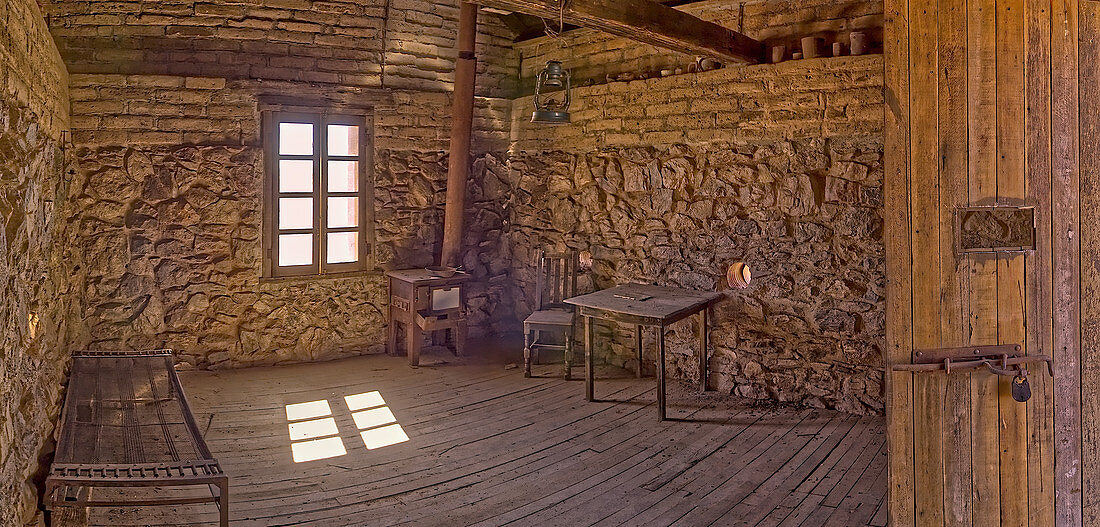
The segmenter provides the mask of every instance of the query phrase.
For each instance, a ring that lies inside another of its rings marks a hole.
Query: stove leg
[[[465,348],[467,337],[467,328],[465,324],[461,324],[452,329],[455,341],[455,352],[457,356],[465,356]]]
[[[407,343],[409,365],[415,367],[419,365],[420,355],[422,344],[422,333],[420,329],[415,323],[410,322],[406,323],[407,331]]]

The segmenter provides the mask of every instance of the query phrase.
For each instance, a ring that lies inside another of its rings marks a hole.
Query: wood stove
[[[395,356],[398,352],[397,345],[398,325],[404,325],[407,354],[410,365],[417,367],[424,339],[428,335],[432,335],[434,343],[445,343],[444,334],[438,334],[450,329],[456,357],[463,354],[467,331],[465,311],[465,283],[470,277],[465,273],[456,273],[452,276],[440,276],[444,274],[426,269],[408,269],[387,272],[390,305],[389,310],[390,318],[387,343],[387,353]]]

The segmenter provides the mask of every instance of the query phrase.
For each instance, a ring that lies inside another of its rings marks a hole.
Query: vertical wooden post
[[[476,40],[478,5],[463,1],[460,13],[458,47],[452,108],[452,130],[450,144],[443,241],[440,263],[445,266],[458,264],[459,250],[462,242],[467,180],[470,166],[471,135],[476,71],[475,44]]]
[[[1025,262],[1027,290],[1025,294],[1028,308],[1025,318],[1027,332],[1026,353],[1056,353],[1053,344],[1053,274],[1051,178],[1052,149],[1051,128],[1052,110],[1051,87],[1051,17],[1048,0],[1025,0],[1025,95],[1026,165],[1028,202],[1036,205],[1036,251],[1026,256]],[[1027,404],[1029,443],[1028,463],[1029,491],[1029,527],[1055,527],[1055,514],[1053,508],[1055,487],[1053,419],[1054,414],[1053,381],[1049,376],[1033,375],[1032,387],[1035,394]]]
[[[912,374],[893,372],[890,365],[912,362],[912,270],[909,186],[910,174],[910,93],[909,89],[910,43],[909,3],[904,0],[886,0],[884,4],[885,90],[890,103],[885,105],[884,130],[886,148],[884,186],[887,269],[887,303],[886,324],[887,346],[886,357],[887,421],[889,500],[888,523],[896,527],[911,527],[916,524],[915,513]]]
[[[1052,176],[1051,180],[1052,218],[1053,325],[1054,395],[1055,525],[1083,525],[1082,456],[1080,293],[1081,248],[1080,243],[1080,194],[1079,61],[1078,30],[1079,0],[1055,0],[1052,4],[1051,57],[1052,113]]]
[[[1080,163],[1080,182],[1081,268],[1080,313],[1081,322],[1080,372],[1089,376],[1100,368],[1100,300],[1100,188],[1100,154],[1095,147],[1100,136],[1100,103],[1096,96],[1096,86],[1100,86],[1100,3],[1084,2],[1079,5],[1079,37]],[[1100,489],[1100,426],[1096,421],[1096,416],[1100,415],[1100,388],[1093,382],[1081,379],[1081,416],[1082,430],[1081,453],[1082,496],[1094,496]],[[1083,525],[1097,525],[1100,521],[1100,504],[1093,499],[1083,499]]]

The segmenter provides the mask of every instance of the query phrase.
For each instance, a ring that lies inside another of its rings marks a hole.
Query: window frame
[[[262,109],[262,134],[264,158],[263,212],[262,216],[263,248],[262,278],[307,277],[328,277],[373,270],[375,254],[373,151],[373,111],[368,108],[328,108],[309,106],[266,105]],[[314,160],[312,192],[282,192],[279,183],[280,160]],[[279,150],[280,123],[305,123],[313,125],[313,155],[282,155]],[[313,234],[312,263],[298,266],[279,266],[279,239],[280,234]],[[281,229],[279,224],[280,198],[308,197],[313,199],[313,227],[306,229]],[[327,131],[329,125],[344,125],[359,126],[359,152],[357,156],[329,156]],[[333,228],[328,227],[328,202],[330,197],[359,197],[359,220],[357,227]],[[329,192],[328,165],[328,161],[358,161],[358,192]],[[358,232],[358,261],[342,263],[327,263],[328,233]]]

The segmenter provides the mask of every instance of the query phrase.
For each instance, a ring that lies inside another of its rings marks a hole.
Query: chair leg
[[[524,330],[524,376],[529,379],[532,375],[531,371],[532,361],[531,352],[532,354],[531,345],[531,332],[525,325]]]
[[[564,359],[565,369],[564,374],[565,380],[571,380],[571,376],[573,356],[573,335],[572,330],[567,330],[565,333],[565,346]]]

